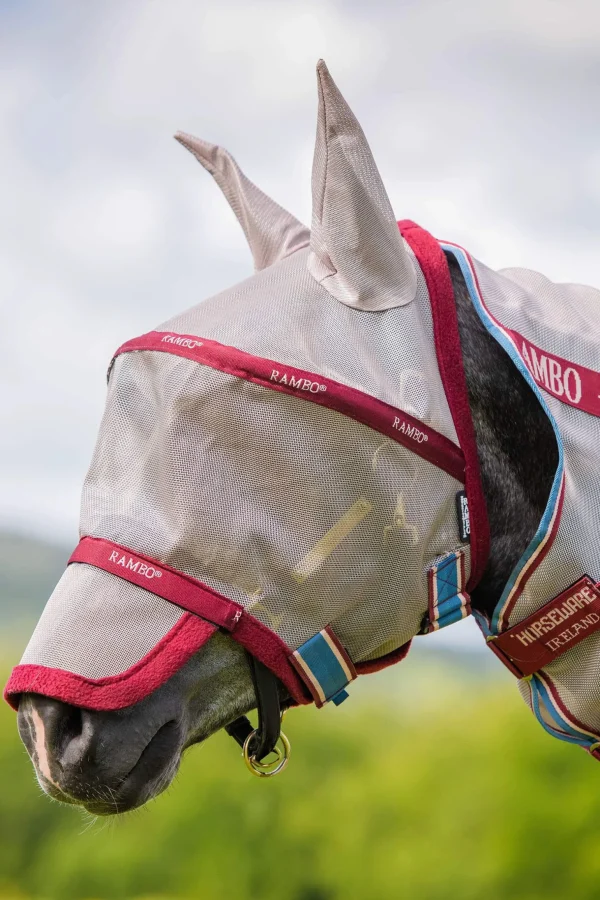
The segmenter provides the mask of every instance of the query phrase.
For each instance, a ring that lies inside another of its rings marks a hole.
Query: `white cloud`
[[[156,193],[143,186],[127,183],[121,185],[109,182],[103,185],[95,184],[92,179],[85,179],[82,184],[69,192],[64,203],[57,209],[55,218],[51,225],[53,235],[57,243],[56,252],[76,256],[80,262],[93,268],[97,265],[104,267],[114,264],[132,266],[141,264],[147,255],[154,252],[160,239],[164,220],[164,216]]]

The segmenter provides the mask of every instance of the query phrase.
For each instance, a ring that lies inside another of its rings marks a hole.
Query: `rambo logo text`
[[[162,343],[167,343],[191,349],[194,349],[203,346],[203,342],[201,341],[175,335],[165,335],[162,339]]]
[[[428,435],[426,434],[415,426],[410,424],[406,421],[401,419],[397,416],[395,416],[392,423],[392,427],[396,430],[406,435],[407,437],[420,444],[428,440]]]
[[[109,561],[117,565],[134,572],[149,579],[160,578],[162,575],[161,571],[150,565],[139,560],[134,560],[133,557],[120,554],[118,551],[112,551],[109,557]]]
[[[557,356],[532,344],[516,331],[510,329],[510,333],[515,341],[515,347],[537,385],[562,402],[583,410],[595,416],[600,416],[600,372],[588,368]]]
[[[327,385],[300,376],[288,375],[288,373],[281,373],[277,370],[272,370],[270,380],[279,384],[286,385],[292,388],[313,393],[323,392],[327,390]]]

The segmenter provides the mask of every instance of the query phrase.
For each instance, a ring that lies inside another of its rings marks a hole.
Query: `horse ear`
[[[402,241],[390,203],[370,149],[361,127],[335,84],[324,62],[320,59],[317,68],[319,102],[317,131],[312,178],[313,213],[308,266],[312,275],[335,298],[346,305],[365,310],[382,310],[409,304],[416,295],[416,272],[412,261]]]
[[[231,206],[243,229],[254,259],[255,270],[263,269],[309,244],[310,236],[309,230],[293,216],[265,194],[243,174],[233,157],[223,148],[179,131],[174,137],[194,155],[201,164],[214,178]]]

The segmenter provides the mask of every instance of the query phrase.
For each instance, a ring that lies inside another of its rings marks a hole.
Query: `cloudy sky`
[[[436,235],[461,242],[489,266],[524,265],[556,279],[600,284],[600,7],[596,0],[376,0],[362,1],[105,0],[101,3],[1,0],[0,11],[0,524],[75,543],[80,488],[90,457],[103,404],[106,365],[119,343],[251,273],[251,259],[236,221],[208,175],[171,137],[180,128],[230,148],[251,178],[305,222],[310,222],[310,176],[316,112],[315,62],[322,55],[367,133],[397,216],[414,218]]]

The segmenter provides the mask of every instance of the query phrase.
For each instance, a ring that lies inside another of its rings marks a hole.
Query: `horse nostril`
[[[82,740],[84,729],[82,711],[78,708],[54,699],[34,694],[28,694],[22,698],[19,707],[18,726],[22,739],[41,772],[47,779],[51,780],[50,771],[56,768],[60,770],[66,765],[81,761],[82,756],[90,750],[89,741]]]
[[[64,704],[60,715],[57,717],[55,734],[53,736],[53,750],[58,759],[62,758],[70,745],[81,736],[83,729],[82,713],[79,708]]]

